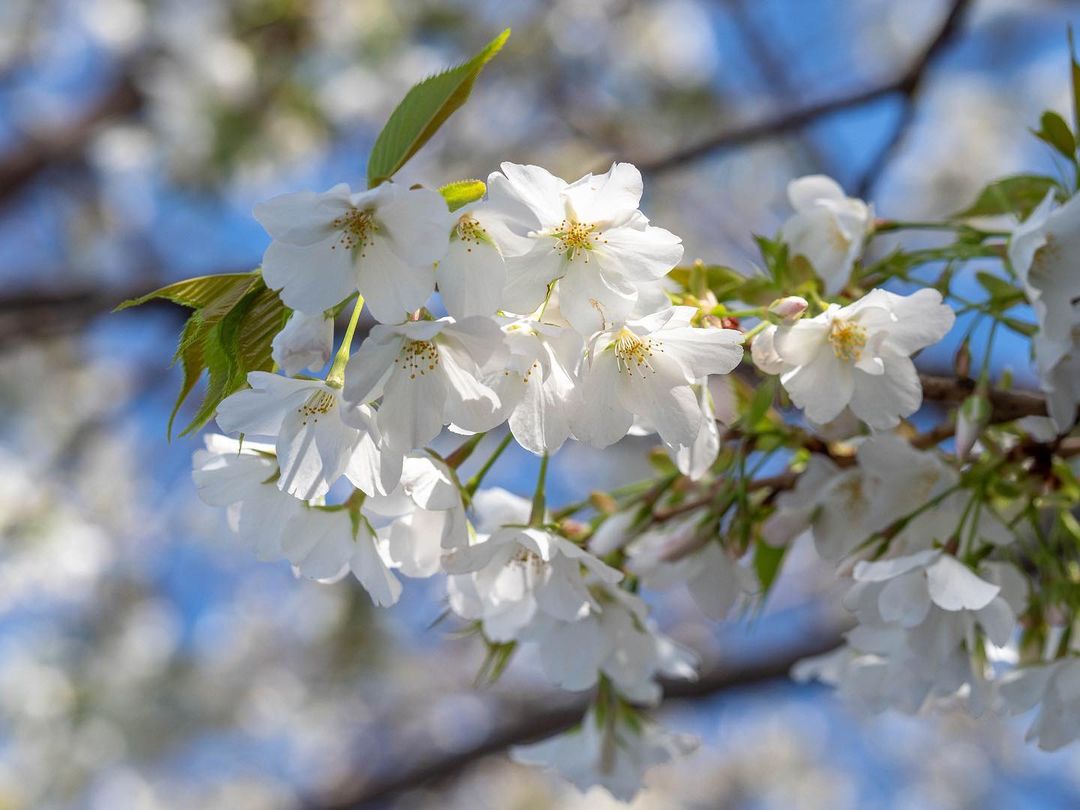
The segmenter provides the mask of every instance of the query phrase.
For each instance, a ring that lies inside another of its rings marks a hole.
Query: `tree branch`
[[[930,63],[955,35],[969,0],[954,0],[953,6],[940,30],[899,78],[871,88],[830,100],[737,129],[729,130],[697,143],[657,158],[644,157],[634,161],[643,173],[658,173],[670,170],[704,157],[717,150],[795,131],[831,114],[862,106],[897,93],[914,93],[922,82],[922,78]]]
[[[357,775],[351,782],[338,786],[326,796],[308,801],[303,806],[311,810],[359,810],[376,807],[397,794],[456,776],[469,765],[487,756],[501,752],[515,745],[529,743],[564,731],[579,723],[588,706],[589,697],[569,697],[561,693],[538,696],[530,701],[524,711],[506,719],[480,743],[459,752],[439,751],[410,763],[399,763],[382,774]],[[703,699],[737,688],[751,686],[787,677],[792,666],[801,659],[830,651],[842,643],[842,629],[835,628],[817,632],[793,646],[766,657],[751,661],[720,663],[709,669],[695,682],[663,680],[664,701]],[[495,711],[496,716],[505,715],[505,711]]]
[[[110,90],[75,119],[50,131],[33,135],[0,158],[0,205],[11,200],[45,170],[52,166],[70,164],[81,160],[87,145],[99,126],[108,119],[133,114],[141,108],[143,99],[130,77],[124,74]]]

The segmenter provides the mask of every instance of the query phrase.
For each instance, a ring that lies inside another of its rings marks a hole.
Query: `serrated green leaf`
[[[448,118],[465,102],[482,68],[500,51],[510,34],[510,29],[506,29],[475,56],[463,64],[426,79],[413,87],[394,111],[378,136],[368,160],[367,173],[369,187],[374,187],[389,179],[428,141]]]
[[[1040,122],[1042,127],[1037,131],[1033,131],[1036,136],[1052,147],[1069,160],[1075,162],[1076,142],[1073,134],[1064,120],[1059,114],[1051,111],[1043,112]]]
[[[174,360],[181,362],[184,375],[182,385],[168,419],[167,428],[167,437],[171,442],[173,425],[178,411],[197,383],[206,367],[203,352],[201,331],[205,329],[203,322],[198,318],[196,313],[189,318],[183,330]]]
[[[224,299],[228,299],[235,303],[259,278],[258,271],[248,273],[224,274],[196,277],[177,282],[158,289],[140,297],[124,301],[115,308],[114,312],[141,305],[156,299],[164,299],[191,308],[198,309],[209,306]]]
[[[456,181],[440,187],[439,191],[446,201],[450,211],[455,211],[466,205],[482,198],[486,192],[486,186],[483,181],[473,179]]]
[[[966,209],[953,215],[953,219],[1014,214],[1022,218],[1027,216],[1046,196],[1049,191],[1060,188],[1057,181],[1049,177],[1037,175],[1016,175],[993,182],[984,188],[973,204]]]

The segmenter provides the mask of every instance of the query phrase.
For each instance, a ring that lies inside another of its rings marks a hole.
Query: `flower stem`
[[[533,527],[540,527],[543,523],[545,508],[545,491],[546,477],[549,457],[546,452],[541,459],[536,488],[532,503],[532,508],[530,516],[529,525]]]
[[[447,466],[455,470],[470,457],[476,448],[486,435],[485,431],[471,436],[463,442],[460,446],[447,456],[444,460]]]
[[[364,296],[358,295],[349,323],[329,373],[326,378],[327,384],[338,388],[343,387],[345,367],[350,358],[351,346],[360,315],[364,305]]]
[[[476,492],[485,476],[513,439],[513,434],[508,431],[493,452],[480,468],[465,484],[465,491],[470,496]]]

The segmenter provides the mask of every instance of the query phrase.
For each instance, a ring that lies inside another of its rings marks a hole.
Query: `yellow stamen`
[[[628,374],[637,373],[644,376],[644,369],[655,373],[651,363],[651,359],[655,351],[662,351],[662,344],[655,342],[649,338],[643,339],[624,326],[616,336],[612,344],[619,370]]]
[[[837,318],[833,320],[830,330],[828,339],[832,345],[835,355],[839,359],[851,362],[856,362],[861,358],[862,352],[868,341],[868,334],[865,328],[856,323]]]
[[[365,255],[365,249],[372,244],[374,234],[378,229],[371,209],[360,210],[353,208],[333,220],[331,224],[332,228],[341,232],[338,244],[347,250],[358,250],[361,257]],[[331,245],[331,250],[336,249],[337,245]]]
[[[401,369],[409,373],[409,378],[413,379],[435,369],[439,363],[439,355],[435,344],[429,341],[407,341],[403,346],[401,351],[394,362]]]
[[[594,249],[603,242],[602,233],[595,224],[584,223],[568,220],[563,220],[558,227],[553,230],[552,235],[557,239],[556,252],[566,255],[569,260],[574,260],[579,253],[584,253],[586,263],[588,259],[588,252]]]
[[[298,410],[301,415],[303,425],[307,425],[310,418],[316,424],[320,415],[324,415],[330,412],[336,406],[336,397],[331,393],[327,391],[319,389],[314,392]]]

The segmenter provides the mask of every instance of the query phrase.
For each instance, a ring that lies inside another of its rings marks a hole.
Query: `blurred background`
[[[482,76],[471,100],[403,173],[403,180],[433,184],[486,175],[502,160],[538,163],[569,179],[630,159],[645,171],[647,215],[684,237],[688,255],[753,271],[752,233],[772,234],[788,212],[784,186],[795,175],[825,171],[891,218],[937,217],[963,207],[987,179],[1017,170],[1056,172],[1051,154],[1025,130],[1047,106],[1068,113],[1066,26],[1080,23],[1080,4],[1063,0],[592,0],[588,2],[357,0],[1,0],[0,25],[0,808],[499,808],[603,808],[613,804],[598,790],[583,797],[552,777],[508,763],[504,743],[543,730],[543,718],[570,705],[541,682],[526,655],[493,688],[472,688],[483,650],[442,623],[443,583],[409,582],[400,605],[376,614],[355,582],[324,586],[295,580],[287,566],[258,564],[232,541],[221,514],[196,500],[188,472],[198,437],[165,440],[165,424],[181,375],[168,365],[183,313],[163,305],[109,316],[116,302],[178,278],[255,267],[268,240],[250,214],[252,203],[284,191],[363,183],[365,156],[388,113],[413,82],[470,54],[506,25],[515,29],[508,46]],[[1023,745],[1023,723],[994,716],[858,717],[826,691],[779,678],[799,650],[820,645],[837,609],[828,576],[800,544],[765,609],[722,626],[706,622],[681,591],[654,600],[662,627],[697,650],[721,675],[663,710],[663,722],[704,740],[693,758],[652,772],[640,808],[1074,808],[1080,805],[1080,747],[1049,755]],[[553,503],[648,474],[643,443],[631,441],[602,456],[569,445],[554,461]],[[534,462],[520,453],[505,455],[487,481],[521,492],[532,486]],[[1032,382],[1025,348],[1004,343],[993,362]],[[923,357],[926,367],[948,363],[946,349]]]

